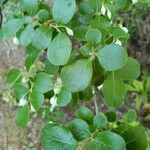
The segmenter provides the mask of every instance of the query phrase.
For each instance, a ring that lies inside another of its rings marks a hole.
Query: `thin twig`
[[[95,109],[96,114],[98,114],[99,110],[97,102],[97,95],[95,87],[94,89],[94,96],[93,97]]]

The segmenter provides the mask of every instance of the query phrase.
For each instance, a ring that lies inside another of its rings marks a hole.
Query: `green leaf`
[[[45,62],[45,69],[46,73],[51,74],[49,75],[54,74],[56,74],[58,72],[59,68],[59,66],[56,66],[52,64],[47,60]]]
[[[60,33],[59,33],[53,40],[49,46],[48,49],[47,56],[48,54],[48,59],[52,64],[57,66],[66,64],[67,63],[69,59],[71,54],[72,46],[71,42],[68,37],[69,36],[64,35],[66,34]]]
[[[102,91],[104,96],[104,101],[105,101],[107,105],[114,107],[118,107],[122,105],[124,98],[126,94],[126,91],[125,86],[122,80],[118,79],[115,78],[115,75],[113,71],[106,79],[104,82]]]
[[[12,19],[7,22],[5,26],[1,29],[0,30],[0,35],[1,33],[0,39],[4,40],[5,39],[9,37],[14,36],[21,28],[22,26],[23,28],[24,21],[20,19],[14,18],[16,19]]]
[[[100,31],[104,37],[105,36],[108,34],[108,33],[110,29],[111,23],[109,19],[105,16],[101,15],[97,15],[99,16],[95,16],[95,17],[91,23],[91,27],[94,28],[98,28],[96,29],[100,30]],[[94,1],[92,0],[91,0],[92,2]]]
[[[79,99],[83,101],[88,101],[92,100],[93,96],[93,87],[92,86],[88,86],[87,88],[79,93]]]
[[[60,126],[56,126],[51,124],[46,125],[42,130],[41,135],[41,142],[44,150],[75,150],[77,145],[77,143],[70,131],[69,131],[65,128]]]
[[[18,109],[16,113],[16,124],[20,127],[25,128],[27,125],[29,118],[29,107],[27,106],[22,107],[18,108]]]
[[[77,61],[70,65],[65,66],[62,70],[61,75],[61,77],[62,81],[66,88],[67,88],[72,92],[77,92],[82,91],[87,88],[90,83],[92,76],[92,65],[90,61],[85,59],[80,59],[82,60],[77,60]]]
[[[124,30],[119,27],[114,27],[111,32],[112,36],[116,39],[121,39],[119,40],[123,39],[127,40],[129,38],[129,34],[124,31]]]
[[[86,34],[86,38],[87,42],[88,42],[93,45],[97,45],[101,40],[102,39],[102,35],[100,31],[98,29],[94,29],[92,28],[88,30]]]
[[[95,58],[92,63],[93,70],[92,85],[96,86],[100,86],[104,81],[104,70],[102,66],[100,64],[97,58]]]
[[[106,131],[102,131],[93,141],[86,145],[85,150],[92,150],[90,149],[91,147],[95,150],[126,150],[126,144],[123,138],[120,136],[112,132]]]
[[[44,22],[48,20],[49,18],[49,14],[48,10],[44,9],[41,9],[38,13],[38,18],[40,22]]]
[[[74,34],[74,37],[78,40],[80,40],[85,41],[86,37],[85,39],[86,32],[87,34],[88,27],[84,25],[81,25],[77,27],[73,30]]]
[[[52,7],[52,14],[55,21],[63,24],[67,24],[72,18],[75,12],[76,6],[76,1],[74,0],[55,0]]]
[[[90,132],[88,124],[83,120],[79,119],[76,119],[72,121],[69,125],[69,129],[77,140],[79,141],[84,139],[88,137],[90,134]]]
[[[6,78],[7,83],[12,83],[16,82],[16,81],[21,74],[19,69],[15,68],[14,68],[10,70],[7,76],[7,80]]]
[[[124,121],[129,122],[129,123],[132,122],[136,121],[137,118],[137,114],[135,110],[134,109],[130,109],[124,116],[123,119],[124,117]]]
[[[37,50],[33,51],[31,54],[27,55],[27,56],[25,60],[25,66],[28,72],[30,68],[32,65],[33,65],[37,58],[39,54],[39,51]]]
[[[84,15],[88,14],[92,14],[93,12],[93,8],[88,4],[90,3],[83,1],[85,2],[81,2],[78,6],[79,11],[78,9],[78,11],[82,14]]]
[[[98,55],[98,57],[99,61],[103,68],[109,71],[112,71],[117,70],[121,68],[126,64],[127,58],[127,54],[126,50],[122,47],[116,44],[109,44],[111,45],[107,45],[99,51],[97,55]]]
[[[44,95],[41,93],[36,91],[32,91],[31,95],[30,96],[30,101],[35,110],[38,110],[42,105],[44,101]]]
[[[23,11],[25,11],[29,13],[29,15],[33,15],[31,16],[35,15],[38,9],[38,0],[23,0],[22,3],[22,7]]]
[[[139,126],[132,126],[125,124],[126,125],[122,125],[115,129],[114,128],[114,132],[116,132],[116,133],[121,135],[124,139],[126,142],[126,149],[129,150],[134,150],[132,149],[141,150],[145,150],[147,148],[148,144],[147,137],[145,131],[145,129],[143,127]]]
[[[107,128],[107,118],[103,113],[99,113],[95,115],[97,116],[94,117],[93,123],[96,127],[101,129],[102,128]]]
[[[105,116],[106,116],[108,121],[111,122],[115,122],[117,118],[117,116],[115,112],[113,111],[107,111],[106,113],[105,111]]]
[[[31,42],[32,36],[32,32],[33,34],[34,30],[31,24],[29,24],[29,26],[28,24],[22,32],[20,36],[20,44],[25,47],[29,45]],[[30,35],[30,36],[29,37],[29,35]]]
[[[89,57],[89,55],[91,52],[91,47],[87,44],[82,46],[81,46],[79,50],[82,55],[86,57]]]
[[[100,10],[102,3],[102,1],[100,0],[88,0],[88,2],[93,9],[97,12]]]
[[[42,50],[45,49],[50,45],[52,37],[52,29],[45,25],[43,25],[41,26],[35,30],[32,36],[32,45],[38,49],[38,50]]]
[[[29,90],[27,87],[20,83],[16,84],[14,87],[15,95],[18,100],[24,97],[25,97]]]
[[[38,92],[42,93],[46,93],[51,90],[53,89],[53,83],[50,77],[48,77],[50,76],[44,73],[40,73],[36,76],[36,80],[34,84],[34,88],[33,89]]]
[[[125,66],[122,68],[116,71],[115,72],[115,76],[117,76],[117,78],[121,78],[126,80],[130,80],[135,79],[140,75],[140,65],[137,60],[133,59],[134,58],[129,57]]]
[[[84,120],[89,123],[92,123],[94,118],[94,115],[92,111],[88,108],[84,106],[81,106],[78,111],[77,114],[77,118]]]
[[[62,88],[57,96],[57,102],[58,106],[65,106],[69,104],[72,98],[72,93],[67,89],[63,87]]]

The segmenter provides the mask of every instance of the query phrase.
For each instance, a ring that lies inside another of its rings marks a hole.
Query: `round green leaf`
[[[41,93],[36,91],[32,91],[32,92],[30,96],[30,101],[32,105],[35,109],[36,110],[38,110],[42,105],[44,101],[44,95]]]
[[[46,125],[42,130],[41,135],[41,142],[44,150],[75,150],[77,145],[77,143],[73,136],[66,128],[59,126],[55,126],[51,124]]]
[[[72,98],[72,93],[67,89],[63,87],[60,91],[58,95],[57,96],[57,102],[58,106],[65,106],[70,103],[70,102]]]
[[[132,149],[141,150],[145,150],[147,148],[148,144],[147,136],[145,132],[145,129],[143,127],[139,126],[132,126],[125,124],[123,125],[122,125],[115,129],[114,132],[115,132],[123,137],[126,142],[126,149],[129,150],[134,150]]]
[[[32,25],[29,24],[29,26],[28,24],[22,32],[20,36],[20,43],[21,45],[26,47],[27,46],[31,43],[32,37],[31,39],[32,35],[32,32],[33,34],[34,30],[32,26]],[[30,35],[30,36],[29,37],[29,35]]]
[[[45,25],[43,25],[41,26],[34,31],[32,37],[32,45],[38,49],[38,50],[42,50],[45,49],[50,45],[52,37],[52,29]]]
[[[97,150],[126,150],[126,144],[124,140],[121,136],[116,134],[112,132],[106,131],[101,132],[94,140],[94,143],[97,144]]]
[[[70,65],[68,65],[63,68],[61,73],[61,77],[62,81],[66,88],[67,88],[72,92],[77,92],[82,91],[87,88],[91,80],[92,76],[92,63],[88,60],[84,59],[82,60],[78,60],[72,64]]]
[[[38,18],[40,22],[43,22],[48,20],[49,18],[49,12],[45,9],[41,9],[38,13]]]
[[[78,40],[84,41],[86,39],[85,36],[87,32],[88,28],[88,27],[84,25],[79,25],[81,26],[77,26],[74,30],[73,33],[74,31],[74,37]]]
[[[79,140],[79,141],[84,139],[88,137],[90,134],[90,132],[88,124],[83,120],[79,119],[76,119],[72,121],[69,125],[69,129],[77,140]]]
[[[117,118],[117,116],[115,112],[113,111],[107,111],[106,113],[105,111],[105,116],[106,116],[108,121],[111,122],[115,122]]]
[[[5,39],[9,37],[14,36],[21,28],[22,26],[23,28],[24,21],[20,19],[16,18],[14,19],[12,19],[7,22],[5,26],[1,29],[0,33],[1,35],[0,34],[0,39]]]
[[[120,69],[115,71],[115,76],[118,76],[116,77],[121,78],[127,80],[131,80],[137,78],[140,74],[140,65],[137,60],[133,59],[134,58],[129,57],[126,64],[123,68]]]
[[[111,33],[115,39],[128,39],[129,35],[129,34],[124,31],[124,30],[119,27],[114,27],[111,32]]]
[[[14,68],[10,70],[7,76],[7,81],[8,83],[12,83],[16,81],[20,75],[21,74],[19,69],[15,68]]]
[[[121,68],[126,64],[127,58],[127,54],[126,50],[122,47],[116,44],[109,44],[111,45],[107,45],[99,51],[97,55],[100,63],[104,69],[109,70],[107,71],[112,71],[117,70]]]
[[[51,74],[49,75],[54,74],[56,74],[58,72],[59,68],[59,66],[56,66],[52,64],[47,60],[45,62],[45,69],[46,73]]]
[[[59,33],[53,40],[49,46],[48,49],[47,56],[48,54],[48,59],[52,64],[57,66],[66,64],[67,63],[69,59],[71,54],[72,46],[71,42],[68,37],[69,36],[64,35],[66,34],[60,33]]]
[[[53,83],[49,76],[50,75],[48,75],[44,73],[39,73],[36,78],[36,80],[34,84],[34,90],[41,93],[46,93],[51,90],[53,89]]]
[[[104,82],[102,90],[102,92],[104,96],[104,101],[105,101],[107,105],[114,107],[118,107],[121,106],[124,100],[124,98],[126,94],[125,84],[124,84],[122,80],[118,79],[116,79],[114,73],[111,73],[106,79]]]
[[[97,29],[94,29],[92,28],[88,30],[86,34],[86,38],[87,42],[91,43],[92,45],[96,45],[101,41],[102,37],[102,36],[101,32]]]
[[[137,118],[137,114],[135,110],[134,109],[130,109],[124,116],[123,119],[124,117],[124,121],[129,122],[129,123],[132,122],[136,121]]]
[[[77,113],[77,117],[80,119],[84,120],[89,123],[92,123],[93,121],[94,115],[92,111],[88,108],[84,106],[81,106],[78,111]]]
[[[24,95],[25,97],[29,90],[27,87],[20,83],[17,83],[17,85],[16,83],[14,87],[15,95],[18,100],[24,97]]]
[[[107,118],[103,113],[99,113],[95,115],[97,116],[94,117],[93,123],[96,127],[101,128],[106,128],[107,126]]]
[[[29,71],[30,67],[33,65],[37,58],[39,54],[39,51],[37,50],[33,51],[32,52],[32,53],[26,56],[25,63],[26,70]]]
[[[29,15],[35,15],[38,9],[38,0],[23,0],[22,3],[22,7],[23,11],[25,11],[29,13]]]
[[[76,1],[74,0],[55,0],[52,7],[52,14],[55,21],[60,23],[65,24],[69,22],[73,16],[75,12],[76,5]]]
[[[18,109],[16,113],[16,124],[20,127],[25,128],[27,125],[29,118],[29,107],[27,106],[22,107],[18,108]]]

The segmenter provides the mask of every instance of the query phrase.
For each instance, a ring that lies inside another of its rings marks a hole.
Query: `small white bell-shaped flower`
[[[122,46],[122,43],[118,38],[115,42],[115,44],[117,44],[121,46]]]
[[[71,28],[66,27],[66,31],[68,35],[73,36],[74,35],[73,30],[69,29]]]
[[[110,10],[107,8],[107,15],[110,20],[112,16],[112,15]]]
[[[104,4],[102,4],[101,11],[101,12],[104,16],[106,13],[106,6],[105,8]]]
[[[60,91],[62,86],[62,82],[60,77],[59,76],[56,80],[56,83],[54,85],[54,89],[53,90],[55,95],[57,95]]]
[[[103,86],[103,85],[102,83],[99,87],[98,85],[98,89],[101,90]]]
[[[19,107],[27,105],[27,100],[23,97],[19,100],[19,104],[17,105],[21,106]]]
[[[57,103],[57,98],[58,97],[54,96],[50,99],[51,108],[50,109],[51,113],[58,104]]]
[[[17,37],[15,37],[17,36],[13,37],[13,42],[15,45],[19,45],[19,41]]]
[[[119,25],[122,30],[124,30],[124,32],[128,33],[129,31],[125,26],[124,28],[121,24]]]
[[[133,5],[137,3],[139,1],[137,0],[132,0],[132,3]]]

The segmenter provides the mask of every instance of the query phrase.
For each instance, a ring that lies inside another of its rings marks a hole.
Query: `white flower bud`
[[[117,44],[121,46],[122,46],[122,42],[121,41],[117,39],[115,42],[115,44]]]
[[[102,83],[99,87],[98,85],[98,89],[101,90],[103,86],[103,85]]]
[[[104,16],[106,13],[106,6],[105,8],[104,4],[102,4],[101,11],[101,12]]]
[[[124,32],[128,33],[130,31],[125,27],[123,27],[120,23],[119,27],[123,30],[124,30]]]
[[[51,113],[58,104],[57,103],[57,98],[58,97],[54,96],[50,99],[51,108],[50,109]]]
[[[22,83],[25,83],[23,84],[27,83],[28,79],[27,81],[26,77],[23,77],[22,79]]]
[[[132,4],[136,4],[138,1],[139,0],[132,0]]]
[[[13,42],[15,45],[19,45],[19,41],[17,37],[13,37]]]
[[[73,36],[74,35],[73,30],[69,29],[71,28],[66,27],[67,34],[71,36]]]
[[[60,77],[59,76],[56,80],[56,83],[55,83],[53,91],[54,91],[55,95],[57,95],[60,91],[62,86],[62,82]]]
[[[31,112],[36,112],[35,108],[31,105]]]
[[[112,16],[111,13],[111,12],[107,7],[107,15],[110,20]]]
[[[23,96],[19,101],[19,105],[18,103],[19,106],[23,106],[27,105],[27,101]]]

